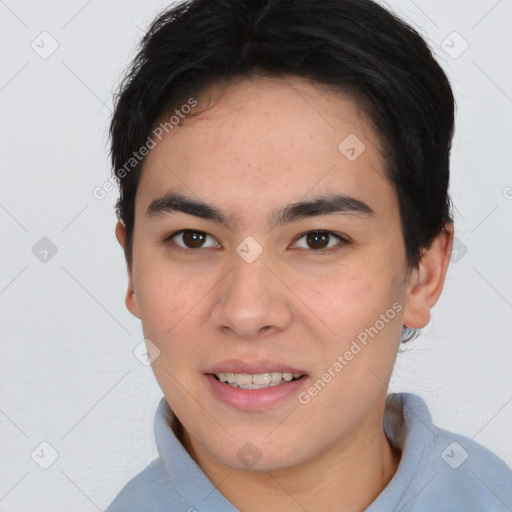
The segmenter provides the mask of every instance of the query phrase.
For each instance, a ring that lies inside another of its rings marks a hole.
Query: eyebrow
[[[270,225],[281,225],[305,218],[333,214],[343,214],[369,217],[375,214],[374,210],[366,203],[356,198],[345,195],[335,194],[326,194],[304,201],[300,201],[286,205],[273,212],[270,218]],[[200,200],[190,198],[182,194],[176,193],[170,193],[152,200],[146,211],[146,216],[150,218],[179,212],[194,216],[221,224],[228,228],[232,227],[228,217],[219,209]]]

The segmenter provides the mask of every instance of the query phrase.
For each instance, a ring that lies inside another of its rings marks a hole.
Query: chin
[[[232,439],[227,447],[218,447],[219,454],[214,451],[210,453],[220,462],[225,465],[238,470],[259,472],[278,471],[287,469],[293,466],[298,465],[306,461],[306,458],[300,442],[295,445],[288,444],[285,448],[282,443],[267,440],[257,441],[259,440],[249,441],[246,436],[243,441],[233,442]]]

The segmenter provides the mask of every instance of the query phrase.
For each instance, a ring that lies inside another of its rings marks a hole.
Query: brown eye
[[[329,231],[311,231],[301,236],[297,241],[295,245],[300,248],[307,249],[311,249],[315,251],[320,251],[333,248],[337,245],[342,246],[349,243],[345,239],[338,235]]]
[[[197,248],[202,246],[206,237],[206,234],[202,232],[189,231],[185,231],[182,235],[182,239],[187,248]]]
[[[327,247],[329,241],[330,235],[324,232],[311,232],[306,235],[306,240],[309,247],[313,249],[323,249]]]
[[[193,230],[182,230],[167,238],[168,240],[172,240],[175,245],[184,249],[192,249],[190,250],[214,247],[219,247],[219,245],[215,242],[211,236],[204,232]],[[210,238],[211,242],[206,243]]]

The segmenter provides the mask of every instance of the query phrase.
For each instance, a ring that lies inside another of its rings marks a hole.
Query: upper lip
[[[204,373],[210,374],[227,373],[248,374],[259,374],[273,372],[279,372],[305,375],[307,371],[275,360],[256,360],[252,361],[237,359],[230,359],[228,360],[220,361],[212,365],[209,370]]]

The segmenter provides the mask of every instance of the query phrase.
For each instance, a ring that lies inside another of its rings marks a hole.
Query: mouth
[[[273,371],[254,374],[226,372],[218,372],[210,374],[218,381],[226,384],[233,388],[246,389],[262,389],[281,385],[304,378],[307,375],[300,373],[296,373]]]
[[[281,406],[292,399],[308,384],[309,376],[304,369],[292,366],[276,359],[258,359],[239,358],[220,361],[211,366],[204,374],[207,380],[208,388],[216,399],[234,409],[248,411],[262,411]]]

